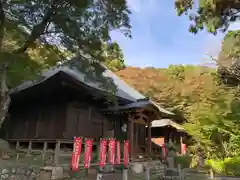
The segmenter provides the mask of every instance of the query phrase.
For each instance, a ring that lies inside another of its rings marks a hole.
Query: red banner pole
[[[129,162],[129,140],[125,140],[127,141],[124,141],[124,164],[125,168],[128,168]]]
[[[72,155],[72,158],[71,167],[73,171],[77,171],[79,167],[79,162],[82,149],[82,138],[80,137],[74,137],[74,147]]]
[[[93,140],[91,139],[87,139],[85,142],[85,147],[86,145],[84,156],[84,168],[89,168],[90,166],[90,164],[92,156],[92,150]]]
[[[121,154],[120,150],[121,152],[120,147],[120,141],[116,141],[117,153],[116,160],[116,164],[120,164],[121,162]]]
[[[108,159],[110,164],[114,165],[115,163],[115,154],[116,140],[112,138],[109,140],[109,158]]]
[[[100,168],[103,168],[106,164],[106,159],[107,145],[107,140],[105,139],[101,139],[100,142]]]
[[[163,158],[166,158],[167,154],[167,149],[165,144],[163,144],[162,147],[162,154]]]
[[[187,151],[187,147],[185,143],[184,145],[182,142],[181,147],[181,154],[184,155],[185,155]]]

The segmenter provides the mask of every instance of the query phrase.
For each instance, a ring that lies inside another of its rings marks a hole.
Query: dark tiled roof
[[[143,108],[149,105],[151,105],[157,108],[158,110],[159,111],[165,114],[172,115],[173,115],[175,114],[163,108],[155,102],[150,100],[138,100],[140,101],[133,102],[123,106],[119,106],[103,110],[104,111],[112,111],[125,110],[133,108]]]
[[[71,67],[67,64],[54,68],[53,68],[41,74],[41,80],[29,81],[27,81],[17,87],[10,90],[10,93],[13,93],[18,92],[31,87],[35,85],[39,84],[43,82],[49,78],[60,72],[63,72],[67,74],[78,81],[96,89],[103,90],[100,82],[97,82],[91,79],[91,80],[82,72],[79,71],[79,69]],[[104,66],[105,70],[105,73],[104,71],[103,76],[110,78],[112,78],[114,82],[117,87],[117,91],[116,94],[117,96],[125,99],[131,101],[136,101],[140,99],[144,99],[145,97],[140,93],[131,87],[122,80],[112,72]]]

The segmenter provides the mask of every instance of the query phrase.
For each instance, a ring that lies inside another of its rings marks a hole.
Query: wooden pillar
[[[28,154],[31,154],[32,150],[32,141],[29,141],[28,148]]]
[[[59,159],[60,147],[60,143],[61,145],[60,141],[57,141],[55,149],[54,158],[54,164],[58,164],[59,163]]]
[[[151,122],[152,121],[148,120],[148,154],[151,155],[152,151],[152,147],[151,134]]]
[[[45,159],[45,158],[47,150],[48,146],[47,148],[48,143],[46,142],[44,142],[44,145],[42,153],[42,160],[44,163]]]
[[[134,120],[130,115],[128,121],[129,122],[128,125],[128,135],[130,146],[130,158],[133,159],[135,158],[134,143]]]
[[[134,125],[135,142],[135,152],[137,153],[139,145],[138,142],[139,144],[139,135],[138,137],[139,126],[136,122]]]

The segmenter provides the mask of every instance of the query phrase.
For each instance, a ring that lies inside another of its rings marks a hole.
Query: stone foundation
[[[64,172],[62,167],[51,167],[46,166],[46,167],[36,169],[32,168],[23,168],[25,167],[17,168],[4,168],[0,169],[0,179],[3,180],[55,180],[64,178]]]

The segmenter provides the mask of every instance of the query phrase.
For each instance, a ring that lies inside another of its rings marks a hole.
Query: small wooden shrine
[[[127,130],[128,132],[126,136],[127,136],[130,141],[131,150],[131,154],[132,158],[136,158],[136,155],[142,155],[146,154],[150,155],[152,152],[152,121],[158,118],[162,117],[166,117],[173,116],[174,114],[162,108],[156,103],[152,101],[150,101],[146,99],[143,99],[124,106],[120,106],[103,110],[105,114],[124,114],[126,115],[128,119],[127,124]]]
[[[151,125],[152,136],[152,140],[154,148],[153,151],[155,151],[155,149],[159,149],[162,145],[168,143],[169,141],[173,142],[176,146],[180,146],[182,142],[183,143],[186,143],[186,140],[190,138],[190,137],[182,126],[170,119],[161,119],[157,120],[154,120]]]

